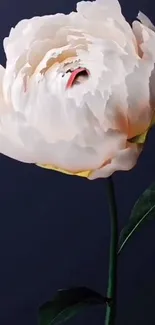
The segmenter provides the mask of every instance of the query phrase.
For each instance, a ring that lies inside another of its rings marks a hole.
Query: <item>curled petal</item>
[[[154,31],[155,31],[155,27],[151,21],[145,14],[140,11],[138,14],[137,18],[141,21],[142,24]]]
[[[112,158],[111,161],[106,164],[101,168],[91,173],[88,178],[91,180],[98,178],[106,178],[110,176],[116,171],[127,171],[133,168],[135,165],[140,154],[142,150],[142,147],[134,144],[131,145],[131,146],[125,149],[118,151],[116,157]]]

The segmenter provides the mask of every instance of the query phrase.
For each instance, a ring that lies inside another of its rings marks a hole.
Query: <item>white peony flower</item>
[[[11,29],[10,36],[3,41],[7,59],[5,70],[1,65],[0,74],[0,152],[8,156],[23,162],[36,164],[68,173],[87,177],[91,179],[109,176],[117,170],[129,170],[135,165],[142,147],[135,143],[130,143],[130,139],[146,131],[150,124],[153,113],[155,101],[154,73],[155,55],[155,28],[150,21],[144,14],[140,13],[138,17],[142,23],[135,21],[132,29],[123,16],[118,0],[99,0],[91,2],[81,2],[77,4],[77,12],[73,12],[68,15],[60,14],[32,18],[19,22],[16,27]]]

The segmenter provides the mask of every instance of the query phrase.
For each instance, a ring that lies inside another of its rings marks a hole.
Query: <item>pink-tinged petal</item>
[[[134,21],[132,25],[133,29],[137,42],[137,44],[139,48],[139,54],[141,58],[148,61],[148,66],[152,59],[155,60],[155,32],[151,29],[149,28],[137,21]]]
[[[106,163],[103,167],[95,171],[90,174],[89,179],[91,180],[99,178],[106,178],[112,175],[114,172],[119,171],[127,171],[131,169],[136,165],[137,161],[138,158],[142,150],[142,147],[140,146],[135,145],[132,144],[131,146],[122,150],[118,151],[116,156],[115,157],[111,159],[111,161]]]
[[[128,109],[127,113],[128,121],[128,138],[131,138],[146,131],[150,124],[152,119],[153,113],[153,109],[150,104],[150,80],[151,76],[154,66],[153,62],[148,64],[147,62],[143,62],[140,59],[138,66],[135,66],[134,72],[127,76],[126,81],[128,96]]]
[[[79,68],[75,70],[71,73],[71,74],[67,83],[66,88],[67,89],[73,87],[77,82],[82,83],[87,79],[89,75],[89,71],[87,69],[83,68]]]

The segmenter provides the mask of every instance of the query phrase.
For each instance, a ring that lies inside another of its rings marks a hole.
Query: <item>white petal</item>
[[[40,156],[38,156],[39,162],[44,163],[48,163],[73,172],[97,168],[101,165],[104,160],[106,160],[114,154],[115,155],[117,148],[123,148],[125,140],[125,136],[118,133],[107,133],[104,137],[100,139],[96,145],[89,144],[87,137],[87,133],[85,131],[85,140],[84,138],[84,133],[81,140],[79,136],[79,142],[76,138],[69,142],[61,141],[54,144],[49,144],[45,143],[44,146],[37,147],[40,152]],[[81,146],[81,141],[85,141],[86,142],[85,146]],[[92,133],[92,138],[95,143],[95,137]],[[103,145],[101,144],[103,139]]]
[[[139,22],[138,21],[134,21],[132,25],[133,29],[133,31],[137,40],[138,46],[140,47],[141,51],[140,56],[145,59],[151,59],[155,60],[155,32],[147,27],[143,25]]]
[[[113,10],[119,11],[119,12],[121,11],[121,7],[118,0],[96,0],[96,3],[102,5],[106,7],[107,6],[113,8]]]
[[[3,66],[1,64],[0,66],[0,97],[4,96],[3,95],[3,86],[2,88],[3,81],[5,70]]]
[[[106,35],[108,31],[104,32],[107,26],[105,25],[109,24],[109,27],[108,34],[113,34],[113,35],[112,39],[115,40],[115,38],[118,33],[121,35],[121,33],[126,35],[134,43],[134,39],[131,27],[130,26],[125,19],[121,12],[121,8],[119,2],[116,0],[99,0],[97,1],[82,1],[78,3],[77,4],[77,11],[85,20],[87,19],[89,23],[88,25],[88,29],[91,29],[91,33],[92,33],[91,22],[93,23],[94,27],[93,33],[95,36],[95,33],[100,35],[102,33]],[[85,27],[85,23],[83,23],[84,25]]]
[[[111,162],[102,167],[102,168],[95,171],[89,176],[90,181],[91,180],[99,178],[106,178],[112,175],[114,172],[119,171],[127,171],[133,168],[134,167],[141,152],[141,148],[139,146],[139,148],[135,145],[131,145],[133,146],[119,151],[118,151],[115,157],[111,160]]]
[[[135,66],[133,73],[129,74],[126,79],[127,90],[128,96],[128,113],[127,113],[129,124],[130,131],[129,138],[133,137],[137,134],[143,133],[148,127],[151,121],[153,112],[152,108],[150,105],[150,84],[149,86],[151,74],[154,67],[153,61],[152,63],[141,61],[140,59],[139,63],[139,67]]]
[[[155,27],[151,21],[145,14],[140,11],[138,14],[137,18],[141,21],[141,23],[154,31],[155,31]]]
[[[23,116],[21,114],[13,112],[9,114],[5,114],[1,116],[0,131],[0,152],[5,155],[23,162],[35,162],[35,160],[33,160],[33,150],[29,151],[29,149],[25,146],[24,145],[20,136],[20,131],[19,133],[20,128],[24,128],[25,126],[25,120]]]
[[[26,19],[19,22],[16,26],[16,27],[11,29],[9,37],[4,39],[4,47],[7,57],[8,60],[13,60],[17,59],[20,55],[22,55],[24,51],[29,50],[29,49],[34,41],[39,40],[43,40],[49,38],[49,39],[53,39],[55,35],[57,30],[63,26],[67,26],[69,23],[69,15],[59,14],[55,14],[57,15],[50,15],[39,17],[34,17],[30,19]]]
[[[2,118],[3,114],[5,114],[9,112],[11,108],[12,107],[8,106],[7,105],[4,98],[3,88],[3,84],[5,72],[4,66],[3,68],[0,64],[0,122],[1,120],[1,116]]]
[[[109,13],[109,17],[117,16],[116,15],[121,13],[121,8],[118,1],[116,0],[98,0],[96,1],[82,1],[78,3],[77,4],[77,12],[78,12],[86,18],[94,18],[96,21],[97,17],[100,19],[104,18],[104,16],[108,16]]]

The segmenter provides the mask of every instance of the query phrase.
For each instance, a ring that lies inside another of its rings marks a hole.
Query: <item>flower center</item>
[[[66,86],[66,89],[71,88],[75,85],[80,84],[86,81],[88,78],[90,74],[90,72],[85,68],[78,68],[73,71],[69,70],[66,72],[71,72],[71,74]]]

